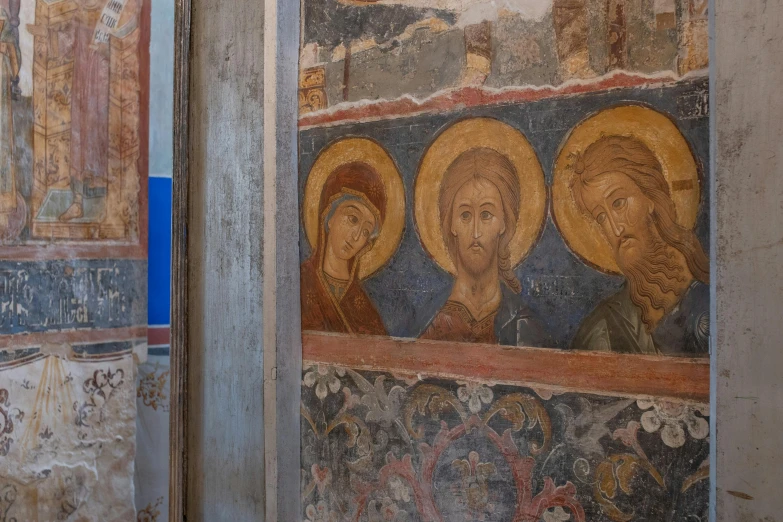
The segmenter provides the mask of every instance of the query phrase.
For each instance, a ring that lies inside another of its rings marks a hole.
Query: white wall
[[[783,521],[783,496],[780,491],[783,474],[783,98],[780,93],[783,82],[783,0],[715,0],[711,8],[715,24],[711,61],[713,65],[713,168],[716,184],[714,223],[714,282],[715,294],[713,381],[714,430],[713,481],[717,522]]]

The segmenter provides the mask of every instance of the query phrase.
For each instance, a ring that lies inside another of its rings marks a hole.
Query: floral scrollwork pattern
[[[485,383],[397,377],[389,374],[313,365],[303,373],[301,414],[302,426],[303,522],[333,521],[374,522],[444,522],[448,521],[579,522],[606,520],[625,522],[643,516],[650,520],[665,516],[653,510],[672,501],[638,503],[643,495],[675,500],[681,512],[702,518],[706,512],[706,489],[699,485],[704,472],[678,456],[679,448],[668,444],[659,433],[666,421],[683,423],[688,454],[707,456],[708,445],[699,428],[695,407],[666,405],[659,430],[648,430],[650,413],[659,411],[641,401],[567,393],[542,395],[530,389]]]

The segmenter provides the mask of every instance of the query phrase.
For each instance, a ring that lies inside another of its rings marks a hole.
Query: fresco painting
[[[17,245],[44,240],[119,241],[129,244],[139,244],[144,181],[140,137],[140,75],[141,1],[98,2],[89,0],[49,2],[36,2],[33,19],[19,24],[19,2],[10,17],[17,24],[4,23],[0,38],[3,42],[3,147],[12,153],[4,155],[2,211],[5,215],[0,232],[4,244]],[[19,31],[27,32],[33,39],[32,64],[22,60]],[[18,86],[21,67],[32,77],[32,93],[22,93]]]
[[[0,9],[0,275],[0,520],[132,520],[136,518],[133,494],[136,421],[135,385],[137,365],[147,359],[147,213],[148,113],[150,2],[139,0],[1,0]]]
[[[548,186],[540,158],[520,129],[491,117],[467,117],[433,129],[437,136],[420,151],[421,159],[407,193],[413,192],[412,229],[405,236],[418,261],[445,275],[427,287],[421,279],[418,287],[428,298],[419,305],[401,300],[396,308],[405,308],[410,319],[390,333],[395,336],[461,342],[683,356],[707,356],[709,331],[709,264],[701,241],[694,229],[702,209],[702,163],[669,115],[643,104],[623,104],[592,112],[563,134]],[[302,265],[303,329],[375,335],[389,335],[392,318],[382,315],[383,288],[369,296],[360,281],[383,271],[387,262],[400,255],[398,249],[406,207],[402,179],[393,160],[379,143],[364,138],[336,139],[322,152],[306,179],[304,206],[312,253]],[[570,265],[546,271],[547,276],[567,278],[578,288],[581,272],[594,271],[621,285],[616,293],[585,294],[589,308],[569,317],[570,338],[557,337],[558,328],[536,312],[553,296],[533,295],[522,283],[526,257],[539,250],[538,257],[557,263],[556,257],[566,257]],[[375,165],[379,157],[394,182],[395,191],[390,199]],[[541,244],[544,237],[563,244],[558,250]],[[377,154],[363,156],[357,144],[365,144]],[[405,279],[423,275],[408,271]],[[390,200],[398,205],[391,213]]]
[[[709,122],[705,6],[690,0],[651,2],[628,0],[532,0],[439,2],[303,0],[304,26],[301,54],[299,142],[301,286],[304,372],[302,377],[302,520],[692,521],[708,519],[709,271]]]
[[[708,430],[705,405],[685,405],[664,401],[606,397],[481,383],[429,380],[419,383],[417,377],[313,365],[303,373],[302,444],[302,496],[305,521],[457,521],[494,520],[527,522],[665,520],[707,520]]]
[[[573,348],[621,352],[704,356],[708,354],[709,324],[709,260],[693,228],[701,200],[699,170],[687,143],[671,121],[648,108],[627,106],[607,110],[583,122],[570,136],[558,160],[560,166],[557,201],[553,208],[560,217],[561,230],[572,238],[568,243],[596,268],[622,274],[627,279],[621,290],[601,303],[584,321],[572,343]],[[600,236],[606,241],[588,239],[595,234],[595,224],[601,229]],[[585,231],[584,218],[590,222],[590,232]],[[575,205],[583,219],[574,218]],[[580,145],[587,145],[582,153],[577,150]],[[566,185],[570,194],[564,194]]]
[[[385,335],[386,331],[382,320],[360,283],[379,269],[397,248],[402,234],[404,214],[404,199],[402,182],[391,158],[373,141],[361,139],[347,139],[329,148],[318,158],[305,190],[307,235],[313,246],[312,255],[301,266],[301,281],[302,323],[304,328],[333,332]]]

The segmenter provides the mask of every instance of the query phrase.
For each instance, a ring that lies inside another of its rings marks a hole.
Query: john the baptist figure
[[[549,343],[543,327],[521,297],[521,285],[513,270],[523,256],[522,243],[529,249],[540,230],[544,207],[543,176],[534,155],[516,166],[503,149],[504,142],[509,149],[529,147],[523,135],[496,120],[475,119],[455,125],[456,131],[465,131],[467,139],[457,139],[453,136],[440,137],[448,141],[440,143],[481,145],[461,151],[441,174],[437,192],[430,197],[431,203],[417,200],[417,206],[437,204],[437,222],[427,222],[424,212],[418,225],[437,228],[437,243],[443,245],[450,264],[446,265],[454,277],[453,284],[440,293],[423,315],[430,320],[419,337],[426,339],[512,345],[545,346]],[[523,193],[522,182],[532,189]],[[432,236],[423,235],[424,239],[432,242]],[[441,146],[437,141],[432,148]]]
[[[324,161],[317,162],[308,181],[310,198],[305,200],[305,205],[317,205],[317,231],[311,235],[312,254],[301,266],[302,329],[353,334],[386,335],[386,328],[374,304],[362,287],[361,280],[369,274],[367,268],[376,270],[378,256],[369,255],[376,249],[387,251],[389,244],[382,250],[378,242],[396,241],[383,233],[389,211],[387,184],[379,171],[354,150],[357,160],[338,165],[330,172],[321,186],[320,197],[316,200],[312,195],[315,185],[321,184],[316,173],[323,171]],[[395,234],[401,234],[401,213],[398,202],[393,202]],[[351,139],[339,144],[337,148],[351,144],[365,146],[372,150],[378,146],[368,140]],[[324,158],[339,157],[333,146]],[[304,214],[315,215],[312,210],[305,208]]]
[[[678,354],[699,355],[708,354],[709,328],[709,263],[703,248],[691,227],[698,204],[698,173],[687,144],[672,123],[662,115],[641,107],[613,109],[620,119],[625,116],[636,123],[633,132],[640,133],[638,123],[650,123],[652,137],[610,134],[605,131],[582,152],[575,152],[571,158],[570,195],[575,206],[604,242],[614,266],[625,279],[622,289],[599,304],[583,321],[572,343],[576,349],[649,354]],[[681,144],[675,152],[661,155],[668,164],[663,163],[652,149],[656,146],[665,147],[673,142]]]

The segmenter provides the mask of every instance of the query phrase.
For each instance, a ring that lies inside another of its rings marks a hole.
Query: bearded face
[[[618,266],[629,281],[632,301],[642,309],[642,317],[649,327],[651,309],[664,309],[665,294],[675,293],[685,279],[683,267],[678,264],[673,251],[662,239],[653,219],[654,204],[627,175],[617,172],[608,172],[594,178],[583,190],[583,199],[586,207],[601,228],[604,236],[613,249]]]
[[[498,271],[498,257],[499,241],[506,228],[502,201],[500,193],[494,184],[482,178],[474,179],[466,182],[456,193],[452,208],[451,231],[456,243],[456,263],[459,270],[464,270],[473,277],[478,277],[492,270]]]

